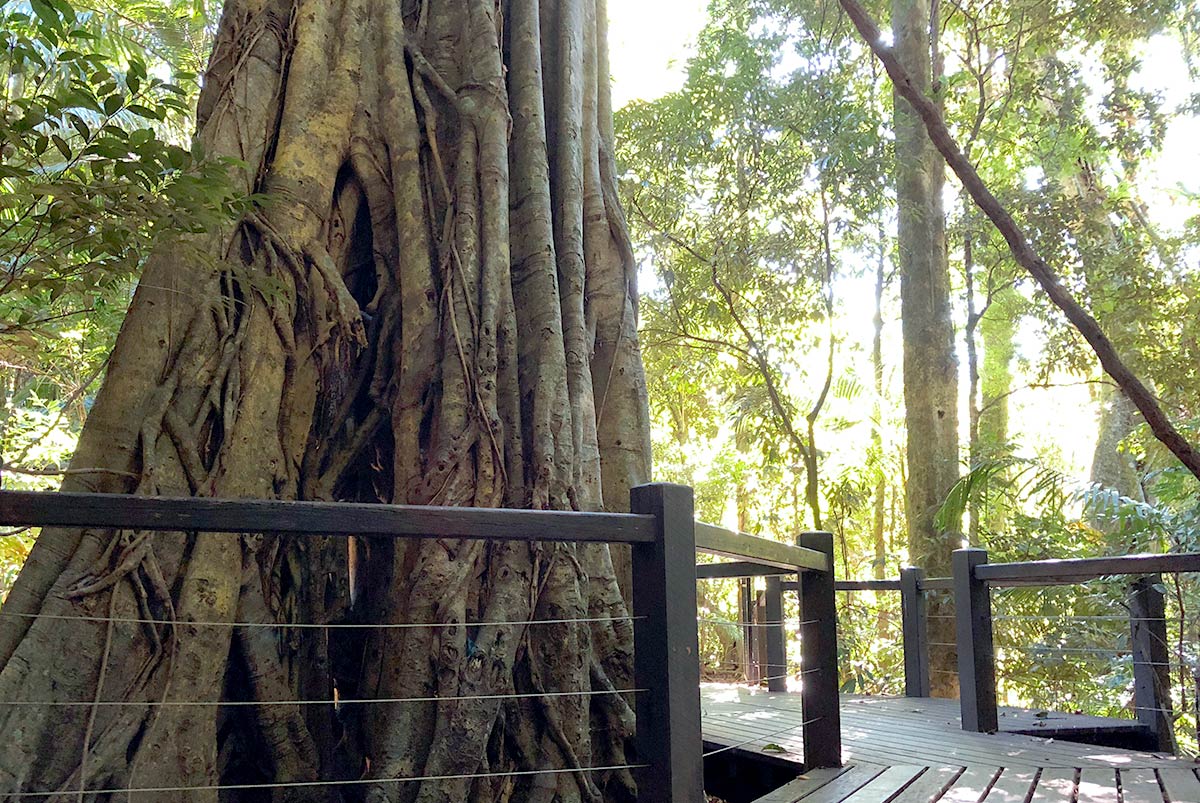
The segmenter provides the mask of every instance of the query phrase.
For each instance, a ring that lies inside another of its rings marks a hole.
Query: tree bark
[[[1009,399],[1012,389],[1013,376],[1012,371],[1017,321],[1020,314],[1020,296],[1012,286],[1005,286],[995,291],[986,309],[982,312],[979,328],[983,351],[980,379],[981,402],[978,426],[979,456],[994,455],[1005,448],[1009,440]]]
[[[873,577],[877,580],[885,580],[888,574],[888,547],[886,537],[886,516],[887,474],[884,469],[883,428],[884,404],[884,369],[882,351],[883,329],[883,302],[886,277],[886,263],[885,236],[881,224],[878,239],[878,250],[875,276],[873,330],[871,360],[875,399],[872,412],[871,445],[875,467],[875,479],[872,495],[872,519]],[[881,605],[877,619],[877,632],[881,639],[886,636],[890,620],[890,608]]]
[[[968,311],[976,323],[967,333],[972,344],[977,332],[983,348],[983,359],[979,361],[972,347],[972,388],[971,411],[972,421],[970,451],[972,468],[984,461],[1007,454],[1010,437],[1009,426],[1009,398],[1012,392],[1012,360],[1014,353],[1016,328],[1020,313],[1020,296],[1012,286],[1006,285],[996,289],[989,288],[987,301],[979,312]],[[1006,524],[1006,507],[991,505],[992,494],[986,493],[971,500],[969,537],[972,544],[980,544],[980,533],[1003,535]],[[998,479],[1005,482],[1002,474]]]
[[[1123,442],[1134,430],[1140,419],[1137,409],[1122,391],[1106,383],[1099,385],[1098,398],[1100,410],[1096,442],[1091,465],[1090,480],[1093,484],[1116,491],[1123,496],[1140,501],[1145,501],[1135,459],[1121,448]],[[1093,526],[1109,527],[1108,523],[1094,518]]]
[[[956,533],[939,531],[934,522],[936,512],[958,477],[958,380],[949,294],[949,276],[942,197],[945,164],[929,140],[919,115],[900,94],[895,94],[896,167],[902,327],[904,347],[904,383],[908,476],[906,504],[910,559],[932,576],[949,576],[952,551],[958,546]],[[938,56],[932,53],[931,29],[936,29],[928,0],[893,0],[893,33],[896,54],[923,93],[929,90]],[[942,647],[931,651],[934,694],[952,696],[956,690],[954,680],[955,655]],[[931,641],[938,643],[953,643],[950,619],[932,618]],[[936,599],[931,614],[944,615]]]
[[[207,154],[238,158],[238,188],[269,199],[233,225],[199,238],[208,260],[181,264],[176,254],[157,254],[146,268],[73,463],[97,471],[68,478],[63,488],[127,493],[575,509],[622,508],[630,486],[648,478],[648,413],[636,332],[635,266],[615,191],[603,0],[407,2],[380,0],[231,0],[225,7],[200,101],[198,139]],[[84,703],[2,708],[0,792],[60,792],[49,799],[108,799],[99,789],[182,789],[131,794],[133,800],[623,801],[635,794],[628,771],[588,772],[589,767],[625,765],[633,714],[617,689],[631,688],[632,633],[617,577],[628,561],[605,546],[356,539],[50,529],[43,532],[0,617],[0,699]],[[217,785],[312,783],[347,782],[217,793]],[[525,626],[528,619],[605,621]],[[290,623],[329,624],[330,629],[278,627]]]

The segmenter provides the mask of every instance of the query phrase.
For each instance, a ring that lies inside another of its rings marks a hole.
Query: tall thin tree
[[[904,351],[903,366],[908,469],[906,503],[910,559],[934,576],[948,576],[956,535],[942,531],[933,523],[938,508],[958,477],[958,380],[949,294],[949,276],[942,195],[945,179],[945,164],[927,135],[920,117],[898,93],[895,97],[896,162],[895,167],[898,214],[898,244],[901,285],[901,313]],[[937,15],[928,0],[894,0],[892,22],[895,53],[924,93],[929,91],[938,73]],[[954,694],[954,656],[943,648],[935,648],[931,655],[934,693]],[[935,643],[951,643],[951,619],[933,618],[931,632]],[[941,601],[935,601],[935,615],[941,616]]]

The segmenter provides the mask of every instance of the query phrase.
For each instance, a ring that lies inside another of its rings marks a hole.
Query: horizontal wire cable
[[[1028,615],[997,615],[992,617],[993,620],[1036,621],[1086,620],[1099,621],[1163,621],[1163,619],[1148,617],[1134,617],[1115,615],[1067,615],[1051,614],[1046,616]],[[945,618],[955,618],[951,616]]]
[[[791,625],[801,626],[818,622],[820,620],[797,620],[791,619],[778,621],[760,622],[738,621],[721,619],[703,618],[698,617],[697,622],[701,623],[720,624],[724,624],[748,627],[771,627]]]
[[[770,676],[747,681],[736,682],[731,685],[753,685],[773,680],[797,678],[807,675],[822,672],[822,668],[818,667],[806,670],[801,670],[781,675]]]
[[[110,706],[221,707],[253,706],[310,705],[332,705],[343,706],[369,704],[419,703],[482,700],[533,699],[564,697],[584,697],[640,693],[647,693],[649,689],[640,688],[634,689],[545,692],[393,698],[366,698],[323,700],[237,701],[6,701],[0,700],[0,706],[20,706],[75,707]]]
[[[1060,653],[1076,653],[1106,655],[1120,657],[1131,653],[1132,649],[1128,648],[1124,649],[1114,648],[1109,649],[1080,647],[1080,648],[1040,646],[1035,645],[1023,646],[1004,645],[998,649],[1027,653],[1051,652]]]
[[[212,627],[279,628],[292,629],[411,629],[429,627],[445,627],[456,626],[473,627],[515,625],[527,626],[553,624],[593,623],[646,620],[647,616],[592,617],[565,619],[547,619],[508,621],[492,621],[449,623],[332,623],[328,624],[308,623],[234,622],[173,620],[127,617],[107,617],[99,616],[9,612],[0,610],[0,616],[63,621],[75,620],[101,623],[142,624]]]
[[[156,794],[213,791],[244,791],[289,788],[306,788],[326,786],[348,786],[489,778],[611,771],[648,768],[650,764],[625,764],[610,766],[532,770],[516,770],[504,772],[435,775],[374,779],[354,779],[218,785],[144,787],[18,792],[5,793],[5,797],[13,798],[28,797],[49,797],[66,794],[95,795],[114,795],[138,793],[152,793]]]

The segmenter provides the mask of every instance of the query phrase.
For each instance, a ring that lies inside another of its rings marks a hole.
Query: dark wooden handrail
[[[797,571],[797,567],[782,567],[774,565],[749,561],[731,561],[695,565],[696,579],[716,579],[745,578],[763,576],[781,576],[794,575]],[[787,590],[797,590],[797,585],[794,581],[785,584]]]
[[[835,582],[835,590],[848,592],[851,591],[901,591],[902,587],[901,580],[844,580]]]
[[[747,534],[703,522],[696,522],[696,547],[698,551],[786,569],[790,572],[801,570],[829,572],[831,567],[827,556],[818,551]]]
[[[123,528],[164,531],[263,532],[293,535],[353,535],[416,538],[446,538],[625,543],[649,543],[655,539],[655,517],[635,514],[399,505],[368,503],[222,499],[203,497],[168,498],[130,495],[50,492],[0,491],[0,525]]]
[[[1177,554],[1144,554],[1108,557],[1046,560],[979,565],[975,570],[975,577],[994,586],[1044,585],[1070,584],[1103,576],[1195,572],[1200,572],[1200,553],[1181,553]]]

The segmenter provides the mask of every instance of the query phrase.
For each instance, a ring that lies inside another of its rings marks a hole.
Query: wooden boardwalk
[[[1132,803],[1200,803],[1200,782],[1194,762],[1165,755],[1089,745],[1008,732],[993,734],[968,733],[960,730],[956,700],[843,696],[841,707],[845,769],[814,770],[756,803]],[[804,759],[798,695],[769,693],[740,686],[706,684],[702,689],[703,731],[707,750],[731,748],[781,761],[799,763]],[[1002,720],[1010,730],[1037,727],[1036,723],[1086,725],[1091,718],[1056,713],[1042,718],[1021,709],[1002,709]]]
[[[1047,768],[1035,771],[998,767],[927,767],[916,765],[879,766],[868,764],[854,764],[840,770],[816,770],[759,799],[755,803],[1165,803],[1195,803],[1200,800],[1200,782],[1194,770],[1180,767],[1153,769],[1085,769]]]

